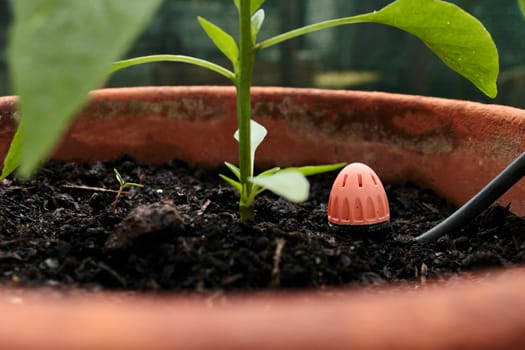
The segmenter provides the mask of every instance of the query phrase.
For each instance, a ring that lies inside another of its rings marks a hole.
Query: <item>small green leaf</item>
[[[257,174],[256,178],[261,178],[272,175],[282,170],[281,169],[280,167],[273,167],[275,168],[268,169],[262,172],[258,175]],[[254,198],[266,190],[266,188],[258,186],[258,185],[254,183],[253,186],[252,190],[254,193]]]
[[[48,155],[86,99],[88,92],[102,84],[111,63],[126,52],[136,36],[140,33],[161,2],[160,0],[92,0],[88,1],[54,0],[11,0],[13,19],[8,46],[7,57],[13,89],[21,97],[18,105],[25,128],[20,141],[22,147],[20,160],[19,175],[29,177]]]
[[[4,161],[2,172],[0,176],[0,179],[4,179],[9,175],[16,170],[16,169],[20,164],[22,153],[22,138],[21,134],[23,133],[24,128],[22,123],[20,123],[15,134],[13,138],[9,149]]]
[[[263,177],[252,178],[251,181],[256,184],[267,189],[284,198],[292,202],[302,202],[308,199],[309,189],[309,185],[308,181],[304,175],[297,171],[289,170],[285,170],[275,174]]]
[[[521,9],[522,14],[525,19],[525,0],[518,0],[520,9]]]
[[[221,174],[219,174],[220,177],[227,182],[233,187],[239,191],[240,193],[242,189],[242,188],[241,184],[238,182],[225,175]]]
[[[266,136],[267,132],[266,128],[257,122],[251,119],[250,124],[250,140],[251,150],[253,154],[257,148],[262,142]],[[238,141],[239,141],[239,130],[237,130],[234,134],[234,138]]]
[[[265,127],[253,120],[250,120],[250,142],[251,158],[252,162],[251,167],[253,173],[253,167],[255,156],[256,149],[257,149],[267,135],[267,131]],[[234,133],[234,137],[239,143],[239,129]]]
[[[262,172],[258,175],[256,176],[259,177],[263,177],[274,174],[282,169],[279,167],[275,167],[270,169],[269,169]]]
[[[252,36],[254,43],[256,40],[256,38],[261,28],[264,21],[265,15],[265,13],[263,9],[259,9],[251,18],[251,30]]]
[[[292,169],[301,173],[306,176],[316,175],[319,174],[329,172],[340,169],[348,164],[346,163],[335,163],[337,164],[305,166],[293,168],[289,168],[287,169]]]
[[[222,53],[235,65],[238,59],[239,52],[238,47],[234,39],[230,35],[214,24],[201,17],[198,17],[198,21],[208,36]]]
[[[132,187],[143,188],[144,186],[144,185],[136,183],[129,182],[125,182],[122,186],[123,189],[130,187]]]
[[[113,169],[117,180],[122,187],[125,183],[125,182],[121,175],[115,167],[114,169]]]
[[[116,168],[113,169],[117,180],[119,182],[121,189],[124,189],[130,187],[134,187],[143,188],[144,186],[144,185],[136,183],[130,182],[126,182]]]
[[[266,188],[258,186],[259,185],[253,184],[253,186],[252,190],[254,194],[253,196],[254,198],[258,196],[260,194],[267,190]]]
[[[252,0],[250,6],[251,14],[254,14],[262,5],[266,0]],[[234,3],[238,10],[240,10],[240,0],[233,0]]]
[[[236,166],[233,164],[228,162],[224,162],[224,163],[229,169],[237,178],[239,181],[240,179],[240,169]]]

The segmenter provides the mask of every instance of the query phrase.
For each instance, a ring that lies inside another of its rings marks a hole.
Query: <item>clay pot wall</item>
[[[143,349],[147,348],[222,349],[350,349],[519,349],[525,345],[525,269],[516,267],[511,269],[458,278],[441,286],[420,285],[400,286],[377,291],[343,289],[329,292],[216,296],[211,297],[108,294],[68,293],[44,290],[0,290],[0,349],[50,348],[57,349]],[[525,111],[508,107],[442,99],[381,93],[270,88],[253,88],[253,116],[270,130],[267,139],[257,152],[257,163],[259,167],[358,161],[370,164],[385,182],[413,182],[432,189],[456,204],[466,201],[525,149]],[[174,87],[101,90],[92,92],[89,103],[55,152],[56,159],[91,161],[111,158],[126,153],[144,161],[159,163],[173,158],[184,159],[192,164],[213,167],[225,161],[237,161],[236,144],[232,136],[236,128],[234,90],[227,87]],[[15,128],[13,115],[16,98],[0,97],[0,160],[4,157]],[[521,215],[525,214],[525,183],[521,181],[499,201],[505,205],[511,201],[511,210]]]

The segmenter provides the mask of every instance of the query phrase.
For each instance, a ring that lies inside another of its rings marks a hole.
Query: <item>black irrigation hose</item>
[[[435,240],[444,235],[461,228],[487,208],[525,175],[525,151],[509,165],[487,185],[471,199],[449,217],[436,226],[424,233],[416,237],[414,241],[423,243]]]

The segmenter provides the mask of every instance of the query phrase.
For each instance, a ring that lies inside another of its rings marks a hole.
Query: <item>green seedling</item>
[[[112,210],[114,214],[116,211],[118,202],[120,197],[125,189],[131,187],[143,188],[145,186],[144,185],[136,183],[128,182],[127,183],[115,167],[113,170],[114,170],[115,176],[119,184],[119,188],[116,195],[112,205]]]
[[[254,176],[254,153],[266,135],[266,128],[251,119],[250,89],[252,85],[252,74],[257,54],[262,50],[303,35],[337,26],[358,23],[376,23],[395,27],[418,37],[449,67],[470,81],[488,96],[495,97],[497,93],[496,82],[499,70],[497,49],[489,33],[478,20],[455,5],[442,0],[397,0],[377,11],[315,23],[260,41],[258,36],[265,19],[264,0],[232,0],[238,12],[238,38],[234,37],[207,19],[199,17],[198,22],[211,40],[231,63],[231,67],[224,67],[209,61],[185,55],[156,55],[134,58],[111,63],[123,54],[146,21],[160,4],[160,0],[95,0],[91,1],[45,0],[22,1],[11,0],[15,20],[8,51],[11,75],[16,92],[21,95],[20,106],[22,120],[5,161],[2,177],[19,167],[18,175],[29,176],[48,155],[86,98],[87,91],[98,86],[109,74],[124,68],[140,64],[164,61],[187,63],[209,69],[229,79],[237,90],[237,130],[234,135],[238,143],[238,166],[225,163],[234,176],[220,176],[240,192],[239,210],[241,222],[252,219],[254,198],[264,190],[269,190],[294,202],[306,200],[310,186],[304,176],[337,169],[341,164],[286,169],[274,168]]]

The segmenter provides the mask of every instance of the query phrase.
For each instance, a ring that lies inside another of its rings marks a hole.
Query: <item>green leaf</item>
[[[238,182],[225,175],[221,174],[219,174],[220,177],[227,182],[233,187],[239,191],[240,193],[242,189],[242,185]]]
[[[452,69],[469,80],[488,96],[494,98],[497,94],[497,88],[496,83],[499,72],[499,62],[497,49],[489,33],[477,19],[454,4],[438,0],[398,0],[379,11],[362,16],[361,18],[395,27],[417,36],[446,64]]]
[[[236,166],[233,164],[228,162],[224,162],[224,163],[229,169],[237,178],[239,181],[240,179],[240,169]]]
[[[143,188],[144,186],[144,185],[136,183],[130,182],[125,182],[122,186],[123,189],[130,187],[132,187]]]
[[[117,180],[122,187],[125,183],[125,182],[121,175],[115,167],[114,169],[113,169]]]
[[[497,77],[499,73],[499,60],[496,46],[488,32],[478,20],[457,6],[441,0],[398,0],[377,11],[361,15],[330,20],[310,25],[281,34],[266,40],[256,45],[256,50],[264,49],[290,39],[327,28],[354,23],[371,22],[389,25],[410,33],[421,39],[439,58],[453,70],[472,82],[479,89],[490,97],[495,97],[497,93]]]
[[[253,167],[255,156],[256,149],[257,149],[267,135],[267,131],[265,127],[253,120],[250,120],[250,142],[251,158],[252,162],[251,167],[253,174]],[[234,134],[234,138],[239,142],[239,136],[240,134],[238,129]]]
[[[257,174],[256,178],[260,178],[272,175],[282,170],[281,169],[280,167],[273,167],[275,168],[268,169],[262,172],[258,175]],[[253,186],[252,190],[253,196],[254,198],[264,191],[266,191],[266,188],[258,186],[258,185],[254,183]]]
[[[519,6],[521,10],[523,16],[525,19],[525,0],[518,0]]]
[[[260,194],[267,190],[266,188],[258,186],[259,185],[253,184],[252,192],[253,194],[253,198],[257,197]]]
[[[307,200],[309,192],[309,185],[308,181],[304,175],[297,171],[289,170],[285,170],[275,174],[263,177],[252,178],[251,181],[257,185],[263,187],[292,202],[302,202]]]
[[[251,14],[253,14],[263,5],[266,0],[252,0],[251,3]]]
[[[19,107],[25,127],[21,140],[20,175],[27,176],[32,173],[48,155],[86,99],[88,91],[101,85],[111,63],[126,52],[133,40],[141,31],[160,3],[160,0],[84,0],[80,1],[62,0],[12,0],[11,5],[14,20],[9,40],[8,61],[14,91],[20,95]]]
[[[258,177],[262,177],[274,174],[282,169],[279,167],[275,167],[270,169],[269,169],[262,172],[258,175],[256,176]]]
[[[263,9],[259,9],[251,18],[251,32],[254,43],[255,43],[256,39],[257,36],[261,28],[264,21],[265,15],[265,13]]]
[[[251,14],[254,14],[263,4],[266,0],[251,0],[250,11],[251,9]],[[240,0],[233,0],[235,5],[236,6],[239,11],[240,9]]]
[[[2,172],[0,176],[0,179],[4,179],[9,175],[16,170],[16,169],[20,164],[21,157],[22,153],[22,135],[24,128],[23,123],[20,123],[16,132],[13,138],[9,149],[4,161]]]
[[[239,52],[238,47],[234,39],[230,35],[214,24],[201,17],[198,17],[198,21],[208,36],[222,53],[235,65],[238,59]]]
[[[289,168],[287,169],[292,169],[301,173],[305,176],[317,175],[318,174],[329,172],[340,169],[348,164],[346,163],[334,163],[336,164],[322,165],[318,165],[308,166]]]
[[[251,119],[250,124],[250,141],[252,154],[254,154],[257,148],[262,142],[266,136],[267,132],[266,128],[257,122]],[[234,138],[238,141],[239,141],[239,130],[237,130],[234,134]]]

